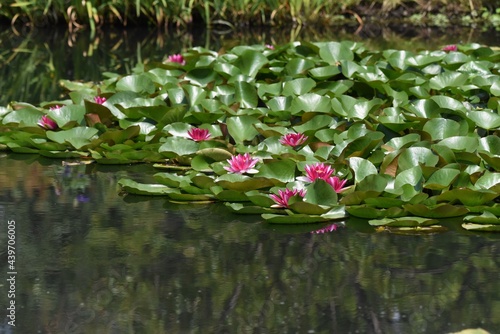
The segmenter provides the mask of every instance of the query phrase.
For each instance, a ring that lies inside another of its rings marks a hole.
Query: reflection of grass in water
[[[23,101],[33,103],[60,99],[63,93],[59,87],[59,79],[66,79],[92,81],[98,81],[103,79],[102,72],[111,71],[122,73],[130,73],[139,61],[149,59],[142,57],[142,52],[148,55],[160,54],[158,43],[151,43],[151,35],[141,40],[136,39],[137,43],[124,40],[122,34],[109,33],[90,41],[87,35],[72,36],[65,33],[62,37],[56,33],[44,36],[42,31],[33,32],[22,39],[14,39],[16,42],[4,43],[12,37],[10,31],[0,33],[0,40],[3,46],[10,49],[0,51],[0,75],[3,79],[0,83],[0,89],[3,93],[0,99],[0,105],[4,105],[13,100]],[[166,47],[171,48],[172,44]]]
[[[396,32],[388,28],[374,27],[366,27],[359,34],[355,34],[357,26],[348,26],[319,30],[307,27],[302,28],[254,29],[243,32],[235,30],[222,34],[216,32],[198,31],[189,32],[175,31],[165,34],[145,29],[136,29],[125,31],[106,30],[99,33],[92,41],[86,33],[70,34],[66,31],[51,30],[49,34],[42,30],[37,30],[23,37],[13,36],[12,32],[7,30],[0,33],[0,92],[0,107],[12,101],[22,101],[36,104],[42,101],[52,101],[66,98],[58,84],[61,79],[93,81],[99,81],[103,79],[102,73],[109,71],[124,74],[132,73],[134,67],[139,63],[163,60],[166,56],[196,46],[202,46],[212,50],[229,49],[237,45],[263,44],[267,43],[279,45],[299,40],[304,41],[328,41],[351,40],[362,42],[370,49],[396,49],[415,50],[427,48],[433,44],[437,50],[443,45],[455,43],[482,42],[478,31],[431,31],[426,28],[415,28],[409,33],[405,31]]]

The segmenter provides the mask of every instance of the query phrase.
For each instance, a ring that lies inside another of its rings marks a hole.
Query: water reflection
[[[22,101],[37,104],[43,101],[52,101],[66,98],[59,86],[59,80],[64,79],[72,80],[99,81],[104,79],[103,72],[130,73],[137,64],[153,61],[160,61],[170,54],[178,53],[198,45],[213,50],[229,49],[236,45],[247,44],[283,44],[295,41],[330,41],[351,40],[363,42],[367,48],[376,50],[395,49],[417,50],[422,49],[439,49],[444,45],[476,42],[492,46],[499,45],[500,31],[483,31],[479,28],[466,28],[460,29],[453,27],[444,29],[414,26],[396,26],[392,27],[368,25],[359,30],[357,25],[341,27],[326,27],[320,30],[309,27],[298,28],[274,27],[267,29],[240,29],[225,31],[212,30],[162,31],[143,28],[126,29],[103,29],[92,40],[87,32],[69,33],[65,27],[16,32],[9,27],[0,27],[0,89],[0,106],[4,106],[12,101]]]
[[[326,233],[309,233],[319,226],[300,226],[293,230],[263,224],[257,216],[233,216],[221,205],[183,205],[166,202],[163,198],[119,197],[116,185],[117,179],[127,175],[137,180],[149,181],[155,171],[148,165],[122,166],[118,167],[91,165],[64,166],[58,161],[41,159],[28,155],[12,155],[0,158],[0,244],[6,245],[6,220],[16,220],[17,256],[16,333],[447,333],[464,329],[481,327],[493,333],[500,325],[499,240],[490,234],[472,234],[449,222],[450,232],[425,236],[406,236],[371,232],[364,222],[347,221],[347,225]],[[1,282],[5,282],[7,267],[6,248],[0,251]],[[7,293],[1,288],[0,305],[7,305]]]

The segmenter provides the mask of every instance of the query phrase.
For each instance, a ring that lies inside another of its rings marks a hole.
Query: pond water
[[[494,234],[473,234],[461,229],[457,220],[445,222],[448,232],[429,235],[400,235],[375,231],[362,221],[348,220],[334,232],[311,233],[326,225],[309,225],[292,228],[264,224],[258,216],[233,215],[222,205],[181,205],[159,198],[118,195],[117,179],[127,176],[146,183],[156,171],[148,165],[110,167],[93,164],[72,166],[30,155],[2,155],[0,162],[0,257],[0,303],[3,309],[1,333],[444,333],[480,327],[493,333],[500,328],[500,239]],[[11,275],[6,253],[8,225],[15,221],[15,275]],[[16,330],[12,331],[4,315],[11,299],[16,301]],[[6,278],[15,277],[15,298],[8,296]]]
[[[122,196],[116,182],[122,177],[130,177],[137,181],[149,182],[156,171],[152,166],[142,164],[131,166],[65,165],[62,161],[41,159],[36,156],[0,153],[0,301],[4,314],[0,319],[0,333],[436,333],[445,333],[480,327],[492,333],[500,329],[500,236],[492,234],[473,234],[462,229],[458,220],[445,221],[448,232],[428,235],[402,235],[374,231],[366,222],[352,219],[340,223],[335,232],[313,233],[326,225],[312,225],[291,227],[267,225],[257,216],[232,215],[222,204],[188,205],[172,203],[163,198]],[[193,46],[202,46],[216,50],[242,44],[351,39],[362,41],[374,49],[392,48],[417,50],[431,46],[437,49],[444,44],[476,42],[498,46],[499,32],[485,32],[475,29],[443,32],[420,28],[409,33],[383,29],[355,33],[356,27],[318,32],[303,30],[284,33],[272,31],[250,35],[239,32],[193,33],[176,32],[161,34],[138,29],[131,31],[108,31],[91,40],[83,33],[73,35],[57,30],[16,35],[7,27],[0,34],[0,106],[15,100],[34,102],[64,98],[58,87],[59,79],[101,80],[103,70],[129,74],[137,63],[159,59]],[[6,305],[15,300],[15,329],[8,324]],[[7,244],[15,230],[15,263],[9,263]],[[10,295],[14,282],[15,296]]]

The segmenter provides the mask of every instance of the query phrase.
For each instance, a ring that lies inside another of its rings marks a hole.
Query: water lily
[[[344,186],[347,180],[342,180],[336,176],[331,176],[335,170],[330,166],[323,163],[314,163],[316,164],[307,165],[305,166],[306,176],[299,177],[297,178],[299,181],[308,182],[308,183],[313,182],[318,179],[324,179],[327,183],[331,185],[335,192],[339,193],[345,190]]]
[[[329,225],[323,228],[314,231],[310,231],[312,232],[310,233],[317,234],[329,233],[337,230],[338,226],[338,225],[334,223],[334,224]]]
[[[51,119],[46,115],[45,115],[41,117],[41,119],[36,123],[41,127],[45,129],[52,130],[54,130],[58,128],[58,127],[57,123]]]
[[[48,108],[50,109],[48,110],[53,111],[61,109],[61,106],[57,105],[53,107]]]
[[[289,204],[289,202],[288,204],[290,198],[296,195],[303,197],[305,196],[305,189],[290,189],[286,188],[285,190],[278,190],[278,194],[271,194],[269,195],[271,199],[272,199],[277,203],[274,205],[272,205],[272,207],[283,208],[288,208]]]
[[[169,62],[173,62],[178,63],[182,65],[185,65],[185,61],[184,57],[180,54],[173,54],[175,55],[170,55],[168,56],[168,60]]]
[[[443,51],[448,51],[446,52],[453,51],[457,51],[457,45],[453,45],[455,44],[451,45],[447,45],[442,48]]]
[[[194,127],[187,131],[190,138],[191,139],[195,141],[204,141],[210,139],[210,133],[208,129],[194,128]]]
[[[334,177],[328,177],[330,178],[326,179],[326,182],[332,186],[335,191],[335,192],[339,193],[346,189],[344,187],[344,186],[347,181],[348,180],[342,180],[336,176],[332,176]]]
[[[274,45],[268,44],[266,44],[265,47],[271,50],[274,50],[275,49]]]
[[[308,138],[307,136],[301,133],[288,133],[280,138],[279,142],[284,145],[294,147],[298,146],[304,143]]]
[[[253,168],[257,164],[258,160],[257,158],[252,158],[248,152],[244,154],[240,154],[231,158],[227,160],[230,166],[226,166],[223,168],[232,173],[242,174],[245,173],[257,173],[258,171]]]
[[[308,176],[304,177],[300,177],[297,179],[307,182],[313,182],[317,179],[322,179],[326,181],[328,180],[328,179],[334,171],[334,169],[330,166],[323,163],[313,163],[315,164],[307,165],[305,167],[306,175]]]
[[[95,96],[94,99],[95,103],[100,104],[104,104],[102,103],[106,102],[106,98],[105,97]]]

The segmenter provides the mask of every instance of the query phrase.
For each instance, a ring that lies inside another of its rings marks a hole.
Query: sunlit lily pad
[[[171,188],[167,186],[158,184],[147,184],[139,183],[130,179],[119,179],[118,184],[122,189],[124,191],[131,194],[139,195],[162,196],[166,195],[173,192],[179,192],[177,189]]]
[[[445,232],[449,229],[440,225],[433,225],[429,226],[405,227],[385,227],[387,226],[377,228],[377,232],[388,232],[393,234],[406,235],[423,235],[439,233]]]
[[[388,218],[376,220],[369,220],[369,224],[373,226],[378,226],[399,227],[421,227],[435,225],[438,221],[435,219],[431,219],[419,217],[413,217],[405,216],[407,217],[393,218]]]
[[[485,224],[467,223],[463,223],[462,226],[464,229],[472,231],[485,232],[500,232],[500,225],[496,224]]]
[[[464,216],[464,221],[480,224],[493,224],[500,225],[500,217],[496,216],[493,213],[486,211],[479,215],[469,215],[465,217]]]

